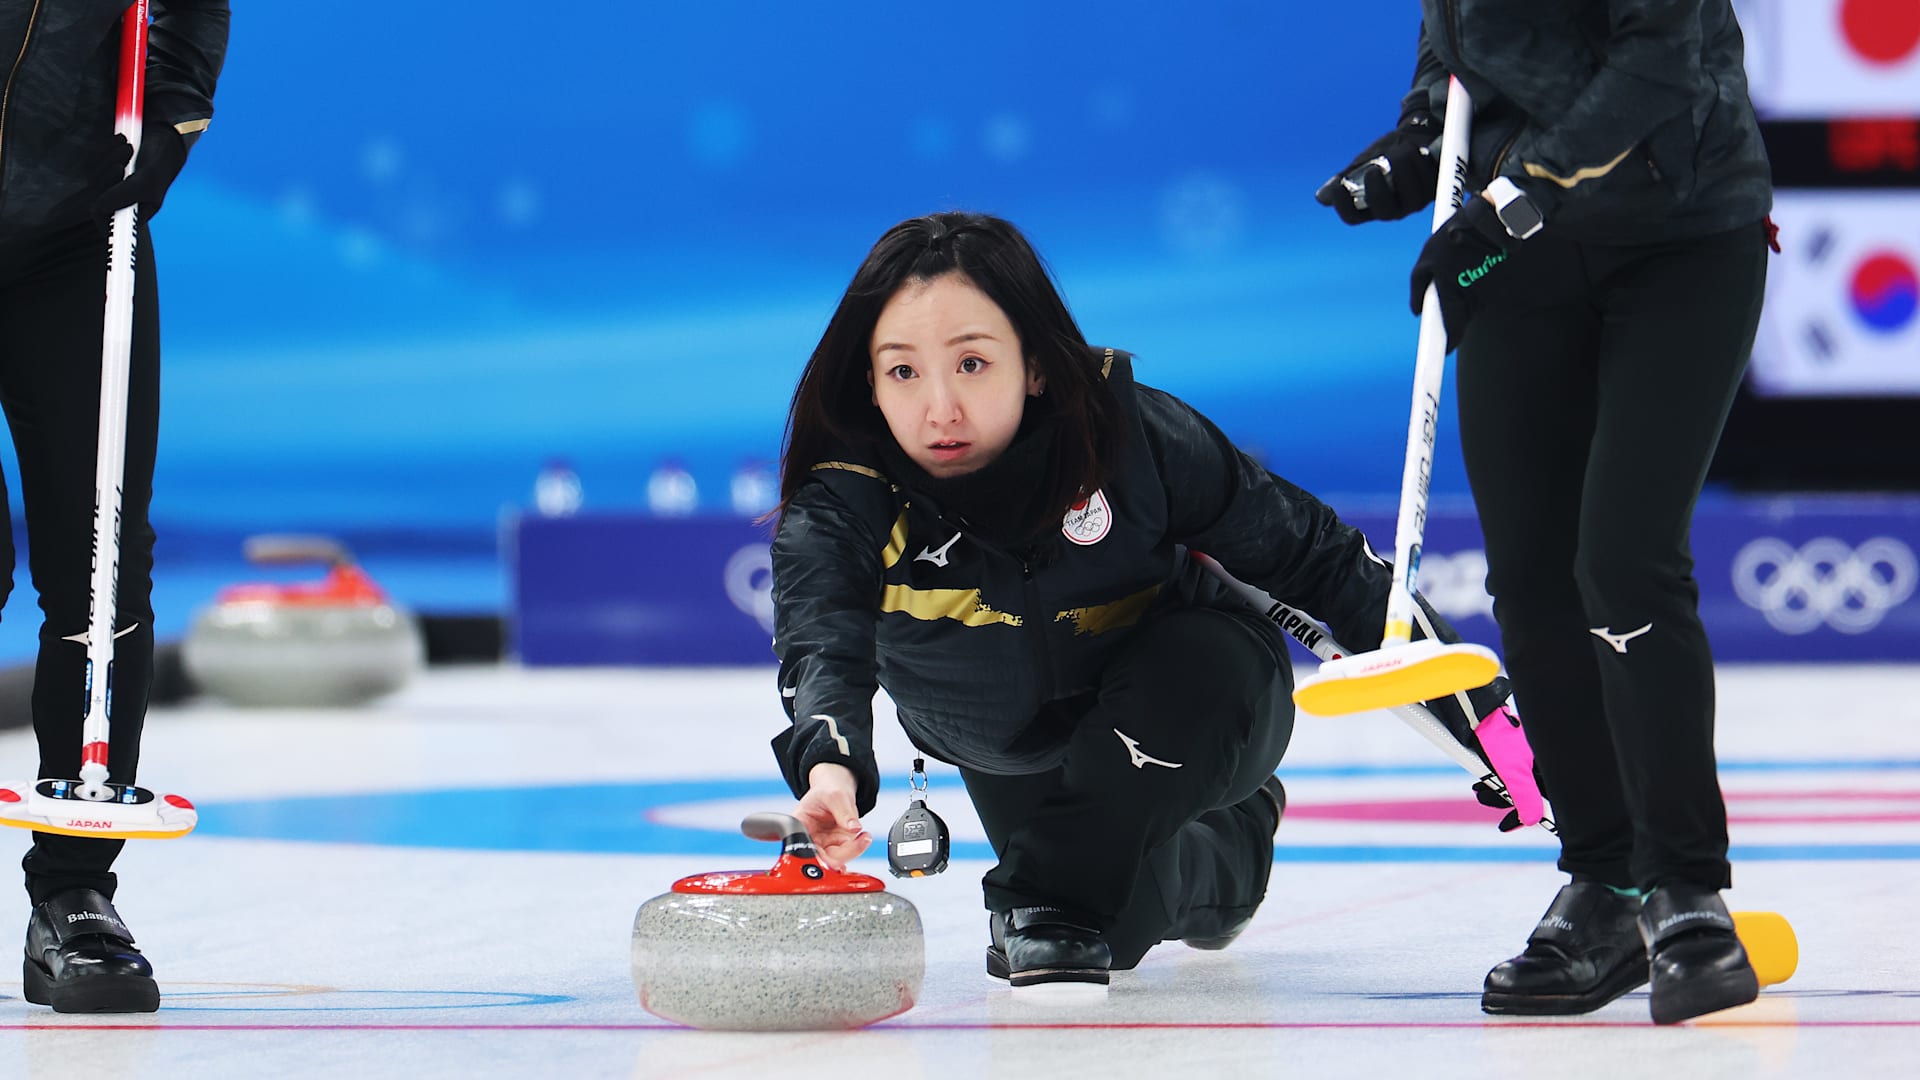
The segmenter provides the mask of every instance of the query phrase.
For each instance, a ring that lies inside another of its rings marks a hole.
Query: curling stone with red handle
[[[275,707],[333,707],[357,705],[398,689],[424,664],[424,638],[416,619],[386,595],[336,541],[321,537],[260,536],[246,541],[248,560],[261,564],[287,564],[317,561],[328,565],[326,577],[318,582],[241,584],[222,590],[215,603],[199,612],[183,643],[182,659],[189,677],[206,692],[233,705]]]
[[[771,870],[718,872],[685,877],[638,909],[631,942],[633,977],[642,1007],[666,1019],[697,1028],[746,1031],[825,1030],[859,1028],[912,1008],[921,990],[925,965],[923,928],[916,908],[871,876],[834,870],[821,864],[810,836],[796,819],[784,814],[749,814],[740,828],[750,838],[782,842],[783,851]]]

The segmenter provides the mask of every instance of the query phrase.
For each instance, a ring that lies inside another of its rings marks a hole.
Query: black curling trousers
[[[1047,904],[1075,914],[1104,929],[1116,969],[1131,969],[1156,942],[1178,938],[1216,936],[1250,916],[1264,897],[1272,867],[1275,819],[1260,786],[1279,764],[1292,732],[1291,671],[1270,628],[1258,624],[1259,615],[1196,607],[1164,610],[1136,629],[1109,661],[1095,696],[1074,706],[1080,710],[1063,763],[1046,773],[1002,777],[961,769],[972,801],[999,861],[982,882],[990,911]]]
[[[1714,664],[1698,612],[1690,542],[1691,515],[1752,345],[1763,298],[1767,247],[1763,224],[1656,246],[1605,246],[1576,243],[1545,232],[1521,246],[1476,304],[1458,356],[1458,409],[1465,462],[1485,538],[1489,585],[1520,712],[1561,831],[1561,870],[1623,888],[1685,882],[1712,889],[1729,887],[1726,817],[1714,760]]]
[[[28,535],[29,569],[43,615],[31,705],[40,756],[37,776],[77,778],[86,701],[86,646],[65,638],[87,631],[107,241],[89,220],[75,226],[0,238],[0,401],[20,464],[19,489]],[[152,675],[151,571],[154,536],[148,517],[156,447],[159,400],[158,297],[150,236],[142,222],[137,250],[119,577],[109,762],[112,781],[133,782]],[[89,887],[111,896],[117,881],[110,868],[125,841],[37,833],[23,863],[29,895],[35,904],[70,888]],[[0,539],[6,575],[0,582],[0,604],[11,594],[16,561],[10,515]],[[9,762],[7,773],[25,773],[27,762]]]

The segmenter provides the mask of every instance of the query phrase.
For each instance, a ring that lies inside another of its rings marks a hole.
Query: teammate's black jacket
[[[1356,651],[1379,647],[1391,571],[1329,507],[1246,458],[1206,419],[1171,395],[1134,383],[1128,354],[1105,350],[1110,380],[1129,428],[1124,460],[1104,489],[1068,517],[1079,524],[1039,563],[991,546],[947,518],[930,498],[889,481],[871,459],[819,462],[785,508],[773,545],[773,593],[780,686],[793,725],[774,741],[784,774],[796,796],[805,793],[809,768],[824,761],[847,765],[857,777],[860,812],[871,810],[880,784],[870,742],[875,684],[885,686],[913,743],[936,758],[994,774],[1038,773],[1061,760],[1070,732],[1036,717],[1047,703],[1091,690],[1111,650],[1148,611],[1168,603],[1236,604],[1183,550],[1209,553],[1237,577],[1326,622],[1340,643]],[[1252,619],[1283,665],[1288,665],[1281,633],[1265,619]],[[1442,717],[1470,747],[1464,716],[1454,708]],[[1496,697],[1472,702],[1483,716],[1504,696],[1504,679]],[[1442,639],[1455,641],[1451,629],[1426,608]]]
[[[1424,17],[1414,86],[1403,101],[1403,118],[1416,110],[1443,117],[1448,72],[1459,77],[1475,100],[1475,123],[1469,169],[1470,187],[1479,191],[1496,175],[1507,175],[1541,203],[1548,227],[1577,240],[1604,243],[1639,243],[1713,234],[1757,222],[1771,209],[1771,171],[1748,93],[1742,35],[1728,0],[1422,0]]]
[[[0,63],[5,65],[4,99],[0,99],[0,238],[20,228],[63,227],[85,219],[92,198],[120,177],[120,164],[111,159],[122,17],[129,0],[7,0],[0,4]],[[171,124],[191,139],[213,115],[213,95],[226,50],[230,17],[228,0],[152,0],[145,114],[147,121]]]

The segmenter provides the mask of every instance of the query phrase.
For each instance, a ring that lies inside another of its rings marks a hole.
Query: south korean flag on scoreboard
[[[1770,395],[1920,395],[1920,191],[1778,191],[1772,217],[1779,224],[1782,253],[1771,257],[1765,307],[1750,369],[1755,391]]]
[[[1735,0],[1735,9],[1746,39],[1746,65],[1753,102],[1762,116],[1785,119],[1824,119],[1834,117],[1912,116],[1920,107],[1920,3],[1915,0]]]

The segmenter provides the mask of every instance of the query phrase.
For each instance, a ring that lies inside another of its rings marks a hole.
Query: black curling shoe
[[[1640,903],[1599,883],[1576,881],[1562,888],[1530,936],[1523,953],[1496,966],[1486,975],[1481,1005],[1487,1014],[1572,1015],[1592,1012],[1648,981],[1648,954],[1636,921]]]
[[[1639,915],[1639,927],[1651,960],[1651,1016],[1656,1024],[1670,1024],[1753,1001],[1760,991],[1757,978],[1719,892],[1685,883],[1658,887],[1647,897]]]
[[[107,898],[93,889],[68,890],[35,907],[27,929],[23,981],[26,1000],[65,1013],[153,1012],[159,1008],[159,994],[149,963],[134,945],[132,936]]]
[[[1008,980],[1013,988],[1055,983],[1105,986],[1110,982],[1111,950],[1099,930],[1083,925],[1058,909],[1047,907],[1022,907],[1005,914],[993,913],[990,918],[991,943],[987,951],[987,971],[991,977]]]

